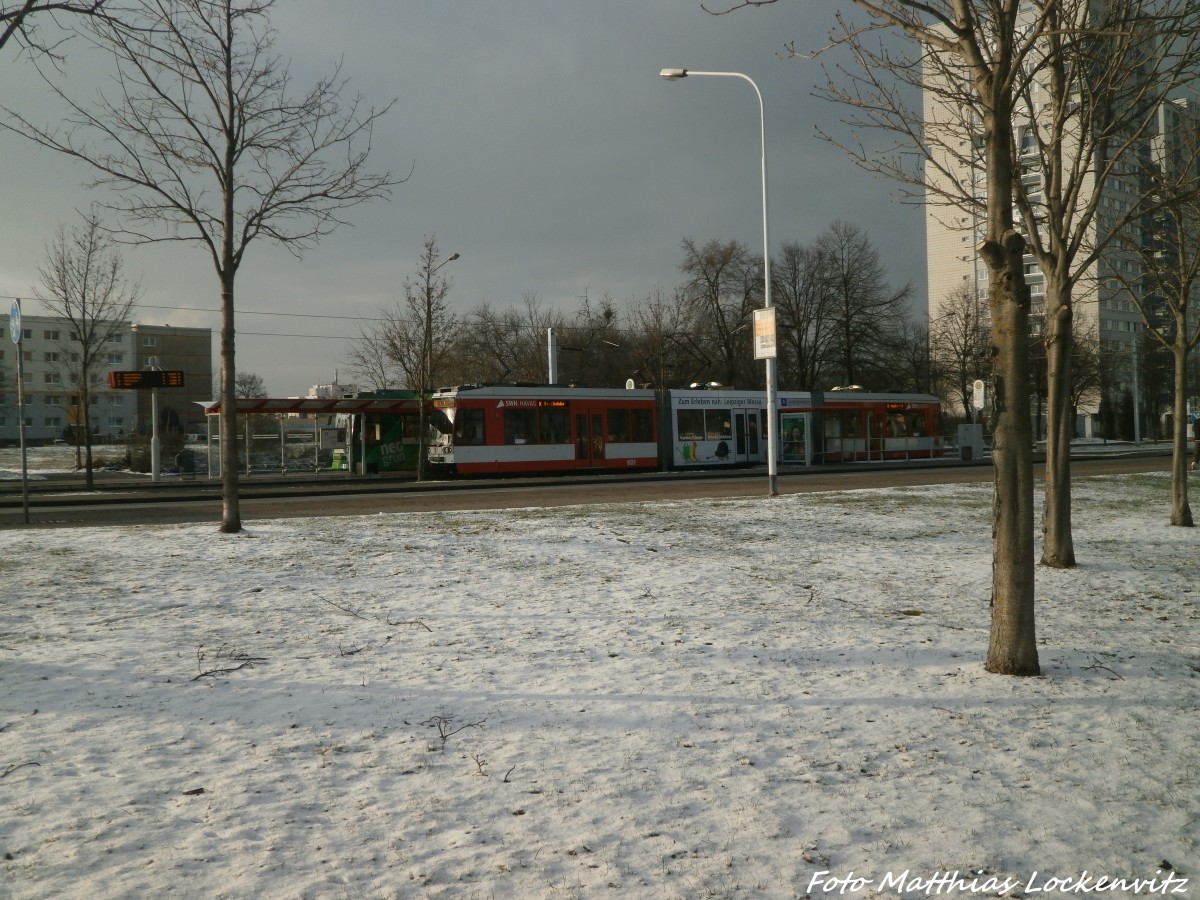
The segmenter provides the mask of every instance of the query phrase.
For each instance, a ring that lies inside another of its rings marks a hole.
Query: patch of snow
[[[253,522],[235,536],[202,525],[0,532],[0,897],[691,897],[1067,896],[1051,878],[1183,879],[1194,896],[1200,806],[1198,738],[1200,534],[1168,525],[1165,475],[1077,479],[1073,491],[1077,570],[1037,570],[1040,678],[1014,679],[986,674],[991,560],[991,486],[946,486],[796,495],[770,500],[705,501]]]

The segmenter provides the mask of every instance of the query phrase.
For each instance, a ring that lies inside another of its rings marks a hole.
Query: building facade
[[[205,417],[201,404],[215,397],[212,338],[212,329],[134,324],[130,328],[135,369],[158,369],[184,372],[183,388],[160,389],[157,394],[160,431],[178,430],[185,433],[205,433]],[[151,432],[153,398],[149,391],[131,391],[136,397],[135,431],[146,435]]]
[[[1147,294],[1138,249],[1127,240],[1108,242],[1087,269],[1078,272],[1072,296],[1075,340],[1093,344],[1099,355],[1097,388],[1080,396],[1076,429],[1078,437],[1104,433],[1099,416],[1106,409],[1111,431],[1111,410],[1133,407],[1133,418],[1151,424],[1165,398],[1145,384],[1145,357],[1154,347],[1147,339],[1140,304]],[[928,167],[930,187],[926,213],[928,308],[931,325],[964,296],[973,297],[978,321],[988,328],[988,270],[976,251],[984,236],[983,206],[986,202],[982,144],[959,109],[952,109],[937,89],[925,91],[923,109],[927,133],[958,135],[962,140],[947,139],[948,147],[930,146],[936,163]],[[1141,146],[1129,151],[1110,176],[1097,186],[1093,166],[1083,172],[1079,204],[1097,200],[1096,215],[1083,239],[1080,259],[1087,256],[1113,224],[1126,218],[1147,193],[1146,174],[1181,130],[1196,130],[1200,121],[1187,103],[1162,103],[1155,124]],[[1029,92],[1030,107],[1014,123],[1020,179],[1034,209],[1042,203],[1043,178],[1036,134],[1042,109],[1038,84],[1033,83]],[[1034,255],[1027,254],[1023,263],[1031,295],[1030,326],[1033,339],[1040,337],[1044,322],[1045,279]],[[938,180],[955,183],[964,195],[974,199],[975,209],[936,202],[947,191],[939,189]],[[1126,230],[1134,240],[1144,227],[1133,221]]]
[[[121,442],[134,434],[149,434],[152,428],[150,392],[110,388],[107,372],[140,370],[155,367],[185,371],[185,387],[159,390],[160,427],[184,427],[191,421],[204,421],[198,401],[212,398],[212,329],[180,328],[131,324],[114,332],[98,351],[88,384],[90,425],[95,443]],[[20,440],[20,423],[23,411],[26,441],[32,445],[71,439],[83,425],[78,344],[71,339],[69,321],[57,317],[22,315],[20,343],[13,342],[8,319],[0,320],[0,444],[12,445]],[[16,388],[18,368],[23,376],[21,395]]]

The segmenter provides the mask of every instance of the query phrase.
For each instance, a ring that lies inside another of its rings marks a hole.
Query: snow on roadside
[[[1078,570],[1038,570],[1040,679],[1008,679],[984,673],[990,581],[990,488],[972,485],[754,499],[260,522],[231,537],[204,526],[0,532],[0,774],[0,897],[504,897],[895,896],[901,874],[1019,881],[1011,896],[1054,876],[1154,877],[1165,861],[1182,879],[1198,869],[1198,534],[1165,526],[1165,477],[1081,478],[1075,485]]]

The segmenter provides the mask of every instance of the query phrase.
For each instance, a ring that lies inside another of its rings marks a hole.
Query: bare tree
[[[47,260],[38,270],[43,289],[34,291],[45,311],[66,321],[66,338],[62,344],[68,386],[76,409],[76,446],[83,448],[87,488],[94,486],[92,440],[91,403],[93,389],[100,383],[102,365],[111,346],[111,339],[127,331],[131,311],[141,295],[141,286],[128,281],[124,274],[123,260],[108,237],[97,214],[93,211],[83,216],[83,224],[69,231],[61,225],[53,242],[47,249]]]
[[[1159,113],[1183,116],[1186,126],[1175,129],[1162,128],[1161,141],[1147,161],[1146,178],[1151,187],[1145,204],[1149,209],[1138,227],[1123,234],[1124,246],[1138,255],[1142,275],[1140,284],[1125,283],[1130,295],[1136,299],[1150,339],[1167,350],[1172,360],[1172,432],[1171,525],[1191,527],[1195,524],[1189,505],[1187,467],[1188,423],[1187,409],[1189,356],[1200,343],[1200,316],[1196,315],[1197,297],[1200,293],[1200,116],[1183,105],[1179,109],[1163,108]]]
[[[100,20],[89,30],[95,42],[116,60],[115,87],[86,105],[53,88],[68,108],[64,126],[39,125],[8,109],[0,125],[90,165],[97,173],[94,185],[115,188],[104,200],[124,221],[117,238],[134,243],[181,242],[197,245],[209,254],[219,281],[221,308],[220,428],[223,438],[236,434],[235,281],[249,245],[258,238],[273,239],[298,257],[341,224],[344,209],[387,195],[396,182],[389,173],[375,174],[366,169],[373,123],[387,110],[361,110],[359,98],[344,102],[347,83],[338,66],[306,92],[295,95],[288,68],[273,52],[274,33],[268,20],[275,0],[141,0],[135,28],[115,28]],[[222,509],[221,531],[241,531],[236,440],[221,440]]]
[[[688,314],[686,301],[679,291],[668,297],[661,288],[657,288],[643,300],[632,305],[628,311],[629,334],[627,339],[634,348],[634,378],[641,385],[661,390],[688,385],[698,380],[711,365],[711,358],[692,337],[692,321]]]
[[[247,399],[263,399],[269,396],[267,392],[263,378],[255,372],[237,372],[235,379],[235,393],[238,398]]]
[[[979,43],[986,66],[998,60],[996,49],[1008,45],[1018,65],[1005,68],[1012,127],[1013,186],[1000,201],[1017,203],[1028,247],[1044,276],[1043,334],[1046,346],[1048,440],[1045,485],[1044,564],[1066,568],[1075,564],[1070,512],[1070,446],[1074,423],[1071,365],[1073,293],[1082,281],[1096,277],[1094,268],[1135,214],[1127,198],[1136,195],[1136,160],[1150,135],[1155,111],[1175,90],[1195,79],[1200,61],[1200,7],[1191,0],[1057,0],[1045,3],[1009,3],[1002,0],[938,0],[927,5],[916,0],[854,0],[879,23],[890,16],[892,23],[922,43],[929,26],[957,15],[980,31],[1014,27],[1014,34]],[[985,90],[970,62],[954,73],[939,63],[930,69],[867,46],[856,29],[844,28],[833,43],[850,44],[860,66],[888,74],[887,80],[867,71],[856,83],[869,89],[841,91],[833,84],[829,96],[851,103],[862,115],[860,123],[890,131],[898,141],[883,155],[856,144],[847,147],[861,164],[932,192],[944,204],[962,210],[979,210],[992,195],[959,183],[958,172],[982,169],[985,112],[977,105]],[[925,117],[906,109],[900,84],[926,92]],[[776,0],[742,0],[729,8],[765,5]],[[954,38],[954,29],[943,29],[942,36]]]
[[[846,221],[836,221],[817,238],[816,248],[823,265],[823,280],[828,296],[825,304],[830,338],[825,372],[843,386],[868,380],[865,375],[885,370],[883,362],[906,317],[910,285],[894,292],[887,287],[884,270],[877,251],[865,232]]]
[[[721,242],[714,239],[699,247],[692,238],[683,239],[684,259],[679,268],[685,279],[680,288],[704,341],[719,357],[719,378],[725,384],[750,383],[754,371],[749,330],[754,308],[761,304],[762,282],[762,260],[739,241]]]
[[[972,407],[973,384],[976,379],[990,379],[990,335],[973,285],[963,285],[951,293],[940,306],[940,312],[931,322],[930,339],[931,359],[942,396],[951,398],[957,408],[965,415],[969,415]]]
[[[1074,343],[1074,293],[1081,283],[1096,282],[1095,266],[1105,257],[1112,257],[1118,238],[1138,216],[1139,161],[1153,132],[1159,108],[1178,87],[1195,75],[1200,61],[1200,10],[1192,0],[1058,0],[1031,8],[1021,24],[1037,38],[1025,58],[1025,77],[1019,87],[1017,146],[1022,166],[1014,185],[1014,199],[1020,211],[1029,245],[1045,281],[1043,317],[1046,366],[1047,427],[1043,564],[1059,567],[1075,566],[1070,497],[1070,444],[1074,434],[1072,351]]]
[[[905,318],[901,322],[892,336],[890,348],[884,362],[886,368],[878,373],[877,378],[882,389],[903,392],[930,392],[932,383],[929,332],[924,324]]]
[[[485,302],[466,316],[460,324],[464,334],[462,364],[462,382],[517,381],[544,383],[548,380],[547,328],[561,329],[565,323],[561,316],[545,309],[540,298],[535,293],[526,293],[521,306],[498,311]]]
[[[828,280],[828,269],[820,246],[807,247],[796,243],[784,243],[780,258],[772,262],[772,295],[779,314],[779,334],[782,353],[780,372],[785,383],[801,391],[824,388],[822,363],[828,356],[833,336],[829,307],[832,301]]]
[[[57,37],[48,41],[37,27],[43,20],[57,21],[59,17],[65,14],[100,17],[109,15],[105,0],[19,0],[19,2],[0,4],[0,51],[12,40],[17,44],[30,50],[48,56],[53,56],[61,38]]]
[[[358,337],[354,338],[347,352],[347,367],[354,380],[374,391],[388,390],[399,385],[403,378],[395,369],[388,356],[386,343],[381,325],[386,323],[386,316],[381,319],[360,324]]]
[[[937,206],[978,211],[983,235],[977,250],[987,269],[993,346],[993,460],[994,464],[992,622],[986,669],[1001,674],[1034,675],[1040,672],[1036,644],[1033,533],[1033,476],[1029,412],[1029,292],[1022,263],[1026,244],[1014,226],[1013,184],[1020,172],[1016,157],[1013,124],[1026,61],[1035,41],[1021,20],[1022,0],[853,0],[869,19],[860,26],[840,16],[829,46],[848,50],[854,62],[831,72],[823,94],[846,108],[848,123],[856,136],[863,130],[886,135],[891,143],[882,147],[832,139],[865,168],[892,177],[912,198]],[[936,93],[937,108],[912,109],[908,89]],[[960,179],[959,172],[981,161],[982,191]],[[724,9],[765,5],[777,0],[736,0]]]
[[[379,339],[387,359],[404,376],[407,386],[424,398],[435,387],[446,372],[446,362],[452,355],[452,341],[457,330],[457,319],[446,303],[451,281],[436,273],[446,264],[459,258],[458,252],[442,259],[435,236],[426,237],[415,277],[406,277],[403,284],[404,298],[394,309],[386,311],[379,332]],[[426,435],[425,402],[420,402],[418,409],[418,433],[417,480],[423,480],[426,470]]]

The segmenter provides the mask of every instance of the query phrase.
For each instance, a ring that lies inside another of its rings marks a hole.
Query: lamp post
[[[432,367],[433,287],[433,276],[445,265],[460,258],[460,252],[455,252],[442,262],[426,271],[424,289],[425,311],[422,357],[422,375],[419,391],[418,438],[417,480],[422,481],[426,475],[427,461],[427,426],[425,412],[426,399],[424,393],[427,388],[431,389]]]
[[[767,171],[765,129],[765,114],[762,94],[754,80],[745,74],[737,72],[715,72],[665,68],[660,71],[660,76],[670,82],[691,76],[732,77],[742,79],[751,85],[757,95],[760,111],[762,220],[764,255],[764,309],[772,308],[767,196]],[[766,387],[768,414],[767,425],[768,469],[768,488],[770,497],[778,496],[778,473],[777,469],[778,451],[777,394],[777,359],[773,356],[766,358]]]

